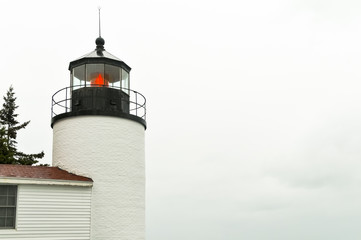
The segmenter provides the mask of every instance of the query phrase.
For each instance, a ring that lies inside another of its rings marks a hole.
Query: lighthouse
[[[144,141],[146,125],[146,101],[144,95],[130,88],[130,67],[123,61],[106,51],[104,47],[105,43],[104,39],[99,36],[96,40],[95,50],[69,63],[70,79],[70,85],[56,92],[52,98],[52,112],[51,125],[53,129],[53,166],[72,173],[93,179],[93,185],[91,191],[91,217],[90,240],[114,239],[131,240],[145,240],[145,164]]]

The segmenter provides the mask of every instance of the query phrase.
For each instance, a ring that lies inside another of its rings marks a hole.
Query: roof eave
[[[130,72],[131,68],[127,64],[122,61],[117,60],[104,57],[100,58],[99,58],[83,57],[85,58],[78,59],[73,61],[69,63],[69,67],[68,70],[70,70],[78,66],[86,64],[95,64],[100,63],[114,65],[120,67],[121,67],[127,71],[128,72]]]
[[[55,185],[70,186],[91,187],[93,186],[93,181],[91,180],[87,181],[67,180],[53,179],[33,178],[10,177],[8,177],[0,176],[0,184],[24,184],[45,185]]]

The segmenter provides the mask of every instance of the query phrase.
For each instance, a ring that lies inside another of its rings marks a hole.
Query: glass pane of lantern
[[[104,73],[104,64],[86,64],[86,86],[94,87],[98,87],[109,86],[109,81],[108,76],[105,76]]]
[[[108,65],[106,64],[104,68],[105,68],[105,78],[108,79],[109,83],[110,86],[116,88],[120,88],[120,82],[121,80],[120,75],[120,71],[121,71],[120,67],[117,67],[112,65]]]
[[[129,73],[123,69],[122,70],[122,88],[124,88],[123,91],[127,92],[129,95]]]
[[[73,90],[80,88],[85,86],[85,65],[83,65],[73,68],[72,76],[71,85],[73,88]]]

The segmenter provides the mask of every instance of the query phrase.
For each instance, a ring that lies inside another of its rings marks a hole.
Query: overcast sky
[[[131,67],[131,88],[144,94],[147,99],[146,164],[147,178],[147,240],[341,240],[361,239],[361,80],[361,2],[349,0],[254,0],[199,0],[45,1],[2,1],[0,14],[1,80],[0,95],[4,95],[9,86],[14,85],[20,121],[32,120],[27,128],[19,132],[19,149],[27,153],[45,151],[44,163],[52,163],[52,130],[50,126],[51,96],[58,90],[69,85],[68,63],[95,49],[95,40],[98,34],[98,6],[102,6],[102,36],[105,40],[105,49],[124,61]]]

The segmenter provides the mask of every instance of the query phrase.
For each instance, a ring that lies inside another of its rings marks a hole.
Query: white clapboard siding
[[[18,185],[18,197],[16,223],[16,229],[0,229],[0,239],[19,240],[70,240],[90,240],[90,234],[91,200],[91,187],[67,186],[41,185]]]

